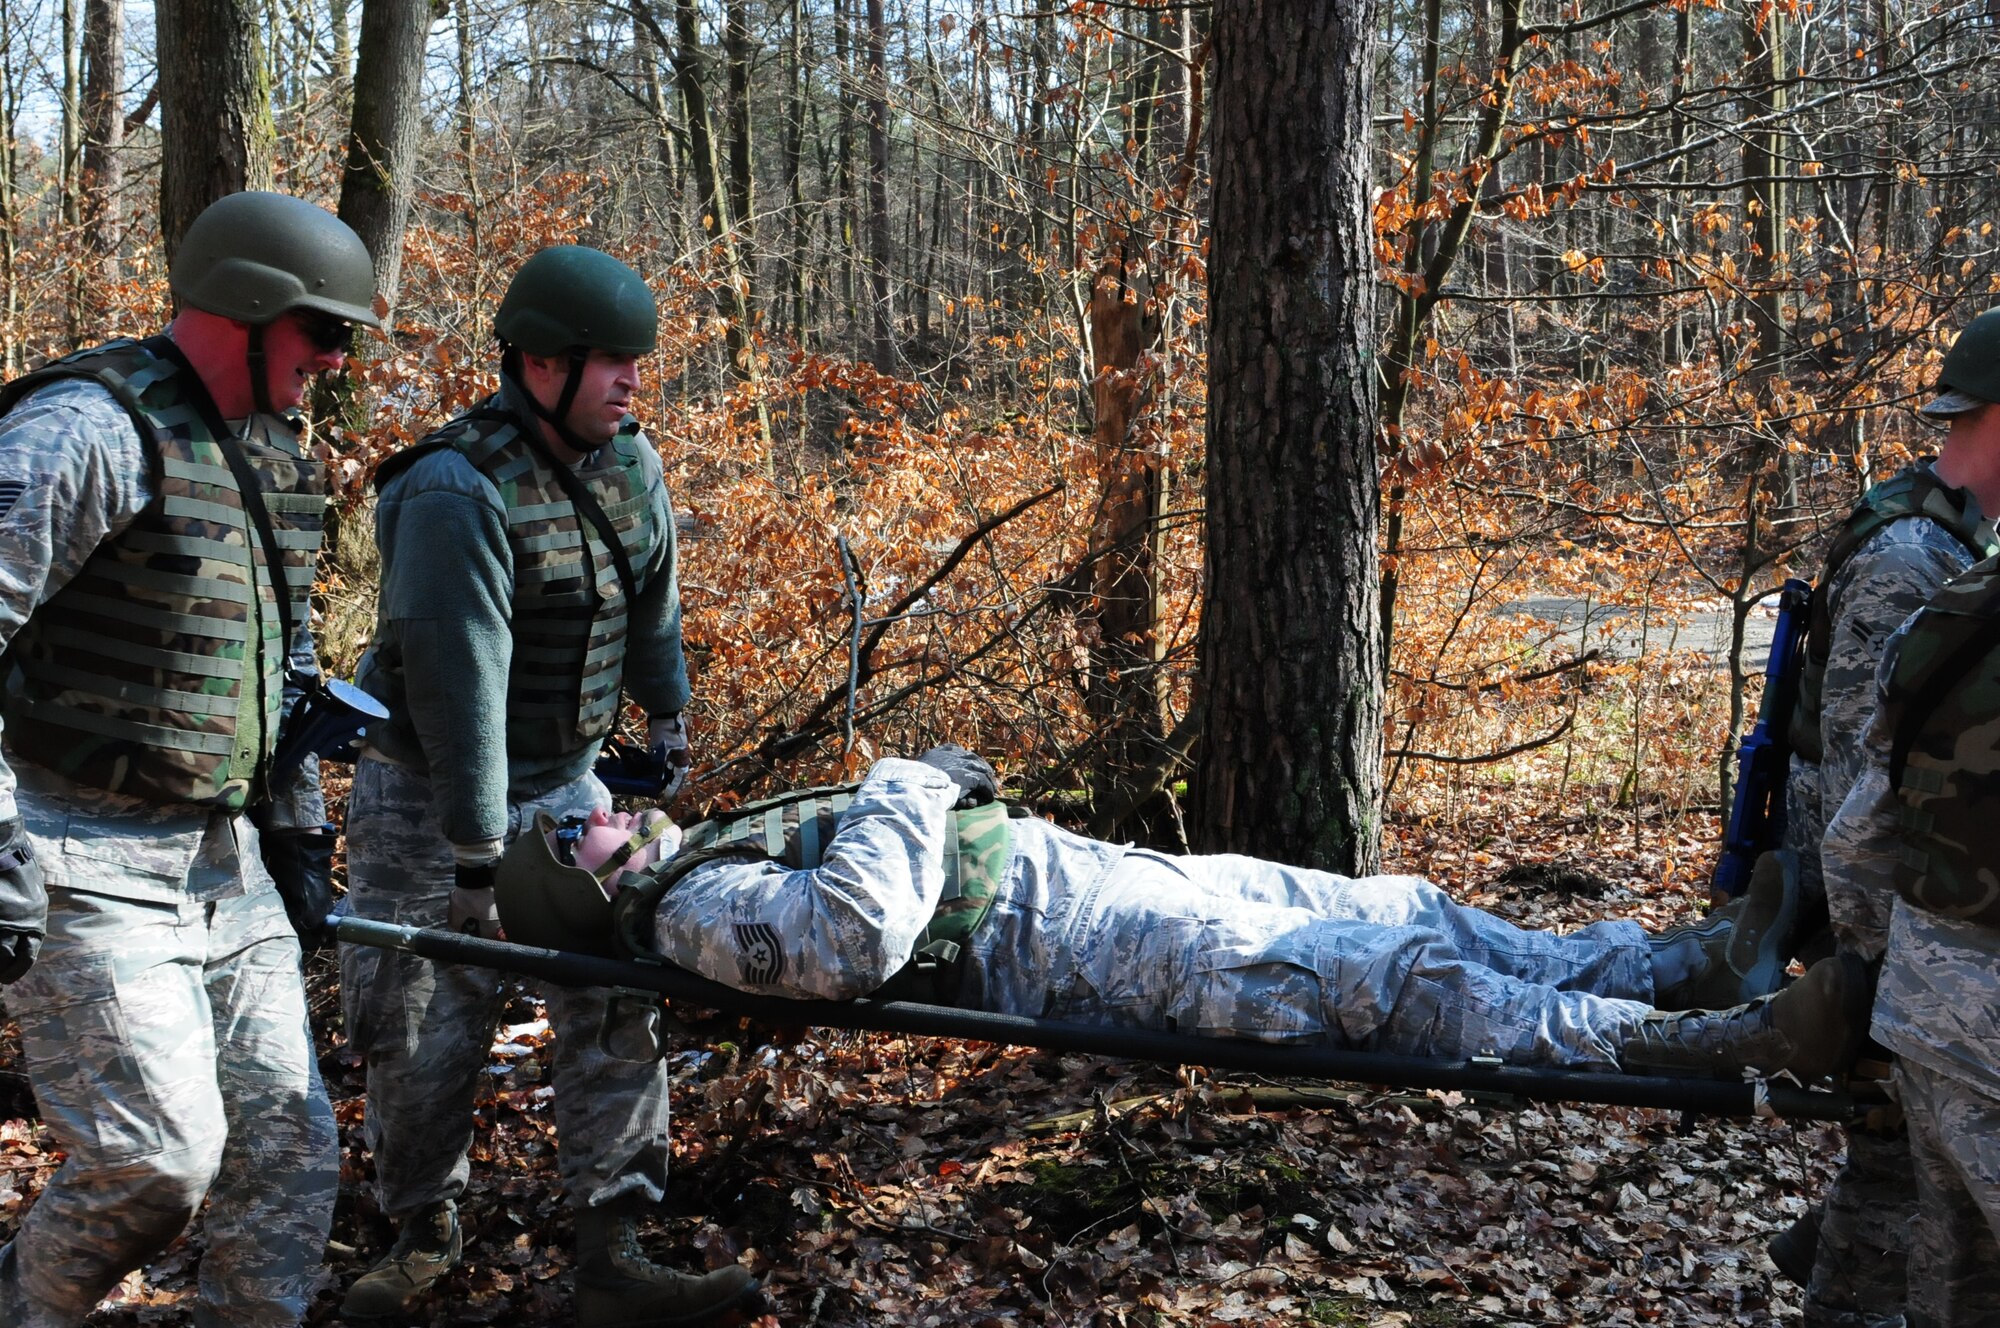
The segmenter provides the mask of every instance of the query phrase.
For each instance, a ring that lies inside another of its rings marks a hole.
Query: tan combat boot
[[[654,1264],[642,1249],[638,1236],[638,1216],[644,1203],[624,1198],[605,1205],[580,1210],[576,1217],[577,1246],[576,1299],[578,1328],[666,1328],[703,1323],[727,1311],[748,1305],[758,1293],[758,1281],[746,1269],[732,1265],[695,1278]]]
[[[398,1226],[397,1238],[389,1253],[351,1286],[340,1310],[343,1317],[353,1319],[375,1319],[400,1314],[461,1260],[462,1240],[454,1202],[448,1200],[416,1211]]]
[[[1667,929],[1650,938],[1655,957],[1675,952],[1676,965],[1685,976],[1656,990],[1655,1006],[1669,1010],[1727,1009],[1778,991],[1792,952],[1800,909],[1797,862],[1791,853],[1776,851],[1761,854],[1743,896],[1715,910],[1702,919]]]
[[[1657,1069],[1673,1072],[1729,1075],[1750,1067],[1769,1073],[1787,1071],[1804,1081],[1843,1071],[1859,1051],[1867,1030],[1869,993],[1864,965],[1852,956],[1835,956],[1814,966],[1802,979],[1776,994],[1722,1011],[1654,1011],[1635,1029],[1618,1053],[1625,1070]]]

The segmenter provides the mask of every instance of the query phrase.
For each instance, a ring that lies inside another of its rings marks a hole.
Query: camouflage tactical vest
[[[264,548],[219,441],[224,426],[200,381],[162,337],[142,343],[121,340],[52,363],[0,389],[0,413],[37,388],[62,379],[86,378],[103,384],[132,416],[148,455],[154,499],[128,529],[97,548],[74,578],[33,614],[7,652],[21,679],[4,703],[8,749],[79,784],[152,800],[239,809],[263,795],[263,768],[276,739],[288,649]],[[277,447],[236,439],[262,494],[282,560],[292,622],[305,622],[324,521],[324,467]]]
[[[1791,750],[1817,765],[1823,758],[1821,715],[1825,671],[1832,645],[1833,630],[1830,599],[1836,578],[1843,567],[1870,538],[1895,521],[1915,517],[1931,519],[1960,542],[1975,561],[2000,552],[1991,520],[1975,520],[1969,494],[1940,482],[1927,463],[1917,463],[1869,489],[1834,536],[1812,593],[1799,690],[1790,725]]]
[[[644,955],[652,950],[651,917],[669,890],[697,867],[722,858],[772,859],[793,870],[819,867],[842,814],[849,809],[857,784],[802,789],[744,805],[719,818],[687,828],[680,851],[641,886],[622,891],[614,905],[614,929],[625,952]],[[1007,865],[1011,840],[1008,805],[993,802],[954,813],[955,833],[945,846],[943,891],[933,917],[918,938],[911,962],[876,994],[901,999],[938,999],[948,994],[948,983],[926,980],[958,959],[963,945],[989,914]]]
[[[1947,916],[2000,927],[2000,715],[2000,559],[1988,559],[1946,585],[1913,620],[1896,645],[1882,705],[1894,723],[1889,782],[1900,803],[1897,814],[1901,845],[1895,880],[1898,893],[1913,905]]]
[[[613,557],[551,472],[554,463],[529,445],[517,416],[491,404],[459,417],[378,468],[377,490],[421,456],[448,446],[457,449],[497,488],[504,503],[514,572],[511,621],[512,647],[506,702],[509,753],[520,758],[560,758],[594,746],[612,730],[618,713],[629,606]],[[655,530],[642,458],[645,443],[635,420],[628,419],[613,440],[571,471],[601,507],[633,567],[644,565],[665,533]]]

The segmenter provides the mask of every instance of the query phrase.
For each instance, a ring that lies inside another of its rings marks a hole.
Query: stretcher
[[[807,1001],[748,994],[662,962],[608,958],[492,940],[440,930],[369,920],[349,915],[331,919],[342,942],[410,953],[430,960],[493,968],[568,986],[590,986],[697,1005],[782,1026],[807,1026],[967,1039],[1047,1050],[1265,1075],[1504,1096],[1518,1100],[1644,1107],[1682,1112],[1684,1116],[1751,1117],[1851,1121],[1887,1101],[1877,1084],[1858,1083],[1845,1089],[1816,1088],[1773,1079],[1720,1080],[1514,1066],[1485,1057],[1456,1062],[1320,1046],[1261,1042],[1022,1017],[898,1000]]]

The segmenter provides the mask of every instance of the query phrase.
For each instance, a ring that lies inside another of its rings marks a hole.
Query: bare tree
[[[378,295],[393,307],[399,289],[403,236],[415,190],[416,147],[421,123],[420,87],[426,43],[435,12],[431,0],[364,0],[354,82],[353,110],[338,214],[363,239],[373,257]]]
[[[83,216],[93,250],[103,258],[100,274],[106,281],[117,278],[116,250],[121,227],[124,168],[125,113],[121,101],[125,76],[125,21],[123,0],[88,0],[85,10],[83,56]]]
[[[868,199],[871,294],[870,353],[876,368],[886,373],[895,369],[895,352],[892,329],[890,270],[891,235],[888,197],[889,147],[887,119],[886,25],[883,0],[867,0],[867,110],[869,158]]]

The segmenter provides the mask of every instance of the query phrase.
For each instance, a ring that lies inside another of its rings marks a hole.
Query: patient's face
[[[639,813],[593,811],[575,849],[575,865],[594,871],[621,849],[637,830],[662,825],[660,836],[634,854],[623,870],[605,883],[606,895],[615,896],[629,873],[636,872],[672,856],[678,850],[681,840],[680,828],[669,823],[665,813],[655,808]]]

